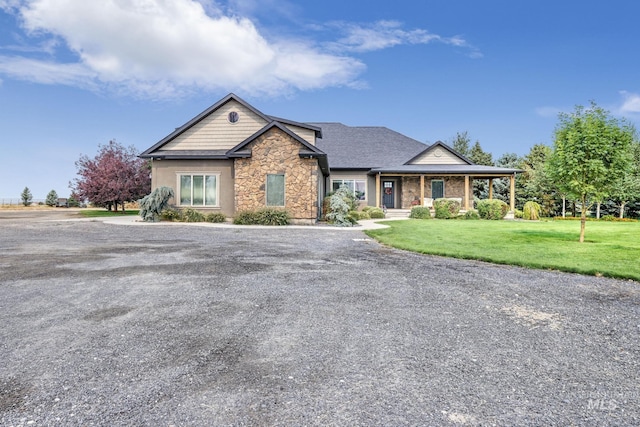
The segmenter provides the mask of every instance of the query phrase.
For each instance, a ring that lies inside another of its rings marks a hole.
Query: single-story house
[[[266,115],[234,94],[229,94],[142,153],[139,157],[152,159],[152,188],[163,186],[173,187],[176,197],[171,203],[181,207],[191,207],[206,211],[219,211],[230,217],[237,212],[268,207],[285,208],[297,222],[312,222],[320,218],[323,196],[343,185],[349,186],[362,204],[395,209],[430,204],[434,199],[445,197],[460,199],[462,208],[466,210],[473,208],[473,179],[511,178],[511,210],[514,210],[514,179],[519,170],[477,165],[442,142],[427,145],[384,127],[351,127],[340,123],[298,122]]]

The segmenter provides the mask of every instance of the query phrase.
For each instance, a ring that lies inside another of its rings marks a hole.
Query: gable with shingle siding
[[[229,150],[265,126],[268,122],[240,103],[232,99],[180,134],[161,148],[165,150],[170,151],[179,150]],[[236,123],[230,123],[228,119],[230,112],[237,112],[239,116]]]

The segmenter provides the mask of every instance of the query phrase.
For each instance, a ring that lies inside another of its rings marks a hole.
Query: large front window
[[[196,207],[200,206],[211,207],[215,207],[219,206],[218,201],[218,175],[190,174],[180,174],[180,191],[179,198],[181,206],[192,206]]]
[[[267,174],[266,191],[266,201],[267,206],[274,206],[281,207],[285,206],[285,174]]]
[[[353,192],[356,199],[361,201],[366,200],[366,180],[348,179],[336,179],[332,181],[332,189],[334,192],[342,186],[346,186],[348,188]]]

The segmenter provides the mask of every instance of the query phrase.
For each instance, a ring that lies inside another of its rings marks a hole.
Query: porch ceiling
[[[480,165],[464,165],[452,164],[450,165],[402,165],[393,167],[375,168],[370,170],[369,174],[376,175],[417,176],[415,175],[436,176],[446,175],[453,176],[467,176],[487,178],[494,178],[510,176],[519,173],[524,172],[520,169],[510,168],[504,168]]]

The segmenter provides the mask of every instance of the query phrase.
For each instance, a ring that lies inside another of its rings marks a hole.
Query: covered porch
[[[515,211],[515,176],[521,170],[515,169],[473,165],[449,165],[448,169],[438,165],[405,165],[394,169],[374,169],[369,173],[375,175],[375,206],[393,209],[409,209],[414,206],[427,206],[431,207],[433,200],[440,198],[460,198],[461,210],[466,211],[474,208],[473,180],[489,180],[489,199],[493,199],[493,180],[501,178],[509,178],[509,207],[511,212]]]

